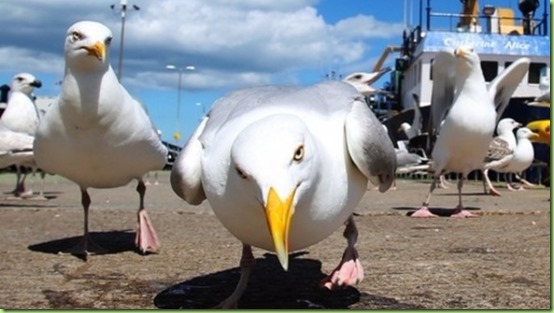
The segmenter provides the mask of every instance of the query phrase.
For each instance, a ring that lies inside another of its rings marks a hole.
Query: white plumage
[[[429,192],[421,208],[412,214],[413,217],[425,217],[434,216],[428,209],[430,199],[438,178],[442,173],[449,172],[461,173],[462,177],[458,182],[458,205],[453,215],[462,217],[474,215],[463,209],[461,193],[464,181],[469,173],[473,170],[482,168],[484,158],[491,140],[497,120],[497,111],[501,115],[506,107],[513,92],[528,70],[529,58],[523,58],[515,62],[487,86],[481,70],[480,60],[473,48],[461,47],[457,49],[440,52],[435,58],[432,71],[433,83],[430,120],[434,131],[428,135],[438,134],[432,153],[434,176]]]
[[[485,191],[487,194],[487,187],[488,187],[490,194],[500,196],[500,194],[493,186],[488,177],[488,171],[492,169],[498,172],[502,172],[502,170],[510,161],[513,157],[513,154],[517,144],[513,129],[523,126],[511,118],[504,118],[498,123],[497,130],[497,135],[490,143],[485,160],[484,169],[482,172]]]
[[[176,193],[190,203],[197,204],[207,198],[217,217],[232,234],[242,241],[244,246],[241,264],[251,264],[244,267],[237,290],[222,305],[233,306],[241,295],[251,269],[252,255],[250,245],[276,252],[284,269],[288,267],[288,252],[308,247],[326,238],[344,223],[348,223],[346,233],[349,243],[339,267],[324,283],[328,287],[355,283],[364,276],[354,248],[357,234],[351,215],[365,191],[368,179],[385,191],[392,184],[396,160],[392,143],[380,123],[368,108],[360,94],[350,86],[342,82],[330,81],[306,88],[269,86],[239,90],[218,100],[187,143],[174,165],[171,176],[172,187]],[[340,272],[344,268],[348,268],[347,273]]]
[[[40,120],[40,114],[34,102],[32,94],[35,88],[39,88],[43,85],[35,76],[29,73],[18,73],[12,79],[9,97],[6,108],[3,113],[0,119],[0,126],[19,134],[17,135],[10,135],[11,139],[24,137],[20,134],[25,134],[29,136],[34,136]],[[26,190],[24,184],[27,173],[21,175],[21,167],[35,164],[33,162],[14,163],[17,169],[16,184],[13,193],[17,196],[32,196],[32,190]],[[32,156],[32,151],[25,153],[26,157]],[[23,145],[25,145],[27,140],[24,141]]]
[[[139,211],[139,224],[136,241],[140,251],[157,250],[159,245],[157,238],[144,209],[143,197],[146,189],[142,180],[143,175],[151,170],[161,169],[166,162],[167,150],[160,140],[145,109],[140,103],[133,99],[119,82],[109,63],[108,52],[112,36],[111,31],[100,23],[89,21],[82,21],[71,26],[67,32],[64,49],[66,66],[60,93],[57,100],[47,112],[37,131],[34,147],[36,160],[40,168],[47,172],[61,175],[75,182],[81,189],[83,206],[85,213],[85,230],[82,244],[76,247],[76,252],[88,254],[90,248],[88,234],[88,207],[90,203],[87,188],[111,188],[125,185],[134,179],[138,180],[137,190],[140,198]]]

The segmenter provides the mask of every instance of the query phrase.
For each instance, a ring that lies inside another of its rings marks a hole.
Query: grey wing
[[[204,130],[209,117],[205,117],[187,142],[174,163],[170,176],[170,180],[173,191],[180,197],[192,205],[200,204],[206,197],[202,184],[202,173],[201,164],[203,149],[202,143],[200,142],[199,138]]]
[[[510,148],[508,142],[503,139],[499,137],[495,137],[491,142],[487,151],[487,154],[485,158],[485,162],[490,162],[499,160],[509,155],[513,152]]]
[[[362,98],[355,99],[351,107],[351,111],[347,114],[345,122],[345,130],[347,147],[350,157],[356,166],[374,185],[379,186],[379,190],[382,192],[386,191],[392,184],[396,169],[396,154],[392,143],[388,135],[378,120],[365,103]]]
[[[508,105],[511,97],[519,84],[527,73],[529,68],[530,59],[526,57],[522,57],[514,62],[500,74],[489,84],[488,89],[489,94],[494,103],[497,114],[497,122],[501,119],[504,111]]]
[[[441,122],[445,119],[447,113],[453,104],[455,88],[455,57],[452,50],[438,52],[432,66],[432,71],[433,83],[431,99],[430,116],[429,120],[431,124],[430,125],[429,134],[440,131]]]

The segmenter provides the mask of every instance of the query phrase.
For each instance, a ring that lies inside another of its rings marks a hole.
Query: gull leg
[[[483,181],[485,189],[485,194],[489,194],[493,196],[501,196],[501,193],[497,190],[494,187],[488,176],[488,169],[486,169],[482,171],[483,175]],[[489,190],[487,193],[487,185]]]
[[[463,183],[466,178],[465,174],[459,178],[457,188],[458,186],[458,197],[459,203],[451,217],[457,218],[472,217],[476,217],[479,215],[476,215],[464,209],[462,202],[462,192]]]
[[[441,175],[437,176],[434,176],[426,199],[425,201],[419,209],[414,212],[409,216],[417,218],[433,217],[437,217],[438,216],[430,212],[428,207],[429,205],[432,193],[435,189],[437,184],[437,180],[439,180],[441,176]]]
[[[438,187],[441,189],[446,189],[450,188],[447,186],[449,185],[447,181],[444,176],[444,174],[440,175],[439,178],[440,182]]]
[[[137,213],[138,223],[136,234],[135,243],[136,245],[142,253],[151,252],[157,252],[160,247],[160,244],[157,235],[144,207],[144,198],[146,187],[143,181],[140,179],[137,185],[136,190],[139,194],[139,209]]]
[[[359,260],[356,248],[354,247],[357,241],[358,232],[352,216],[350,216],[347,221],[343,235],[347,240],[347,246],[344,252],[341,260],[339,264],[329,276],[320,281],[320,286],[331,290],[357,284],[363,280],[364,274],[363,269]]]
[[[513,179],[511,173],[506,173],[507,177],[507,188],[511,191],[517,191],[521,190],[522,186],[514,187]]]
[[[518,174],[516,172],[516,177],[520,182],[529,187],[537,187],[537,185],[535,184],[533,184],[528,181],[524,179]],[[523,185],[522,188],[520,189],[523,189]]]
[[[77,255],[83,255],[86,261],[88,255],[93,254],[100,253],[104,253],[107,251],[97,244],[90,238],[89,233],[88,221],[89,213],[89,208],[91,201],[88,192],[84,189],[81,188],[81,201],[83,209],[84,215],[84,232],[82,237],[79,243],[70,249],[65,252]]]
[[[239,281],[233,292],[230,296],[215,307],[216,308],[221,308],[226,309],[237,308],[238,302],[245,290],[251,273],[255,264],[255,260],[252,251],[251,246],[247,245],[243,243],[241,260],[240,261],[241,273]]]
[[[159,185],[158,175],[158,171],[155,171],[154,174],[155,179],[154,184],[155,185]]]

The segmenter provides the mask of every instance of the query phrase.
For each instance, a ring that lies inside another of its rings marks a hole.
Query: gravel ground
[[[293,254],[288,273],[284,272],[273,254],[254,248],[257,263],[246,292],[239,304],[239,308],[434,309],[551,309],[551,246],[550,189],[543,188],[514,193],[501,188],[502,198],[483,195],[481,182],[469,182],[464,189],[464,204],[482,216],[470,219],[454,219],[447,216],[457,203],[455,186],[436,192],[431,204],[432,209],[444,217],[429,219],[413,219],[406,216],[423,202],[429,183],[410,180],[398,180],[398,190],[384,193],[368,190],[357,209],[355,218],[360,234],[357,246],[365,272],[365,278],[358,286],[336,291],[323,291],[316,284],[338,264],[346,244],[340,229],[319,244]],[[189,206],[174,195],[169,185],[168,172],[159,172],[160,184],[147,187],[146,204],[163,246],[159,254],[139,255],[133,245],[138,200],[134,183],[117,189],[90,190],[92,200],[90,226],[95,240],[109,251],[105,254],[91,256],[86,262],[74,256],[58,253],[76,242],[82,232],[82,210],[77,186],[57,176],[47,176],[44,186],[48,200],[15,200],[5,193],[0,196],[0,235],[5,241],[0,251],[0,307],[6,309],[39,309],[107,308],[111,309],[210,308],[232,293],[239,276],[240,243],[221,226],[206,202],[198,207]],[[10,173],[0,176],[0,191],[12,190],[15,179]],[[33,186],[36,192],[41,188],[38,177]]]

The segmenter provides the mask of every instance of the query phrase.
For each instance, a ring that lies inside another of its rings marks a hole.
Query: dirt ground
[[[470,219],[454,219],[446,216],[430,219],[413,219],[405,215],[420,205],[428,188],[428,183],[410,180],[398,180],[398,190],[381,194],[376,191],[368,191],[357,209],[356,221],[360,234],[357,246],[365,272],[365,278],[357,287],[336,291],[325,291],[317,288],[317,283],[337,265],[346,245],[341,228],[323,242],[292,255],[288,273],[284,272],[273,254],[254,248],[257,263],[246,292],[239,303],[239,308],[428,309],[551,309],[550,257],[551,253],[550,194],[546,188],[517,192],[501,189],[502,197],[484,196],[480,182],[467,183],[464,189],[465,205],[482,216]],[[160,172],[160,184],[147,187],[146,206],[162,243],[161,253],[142,256],[133,247],[138,201],[134,183],[117,189],[90,191],[92,201],[90,225],[95,240],[108,250],[107,254],[90,256],[87,262],[59,251],[71,247],[81,235],[83,215],[77,186],[57,176],[47,176],[44,186],[48,200],[12,200],[6,192],[12,189],[15,179],[10,173],[0,176],[0,229],[3,244],[0,250],[0,309],[39,309],[107,308],[111,309],[206,308],[214,306],[231,293],[239,277],[240,243],[222,227],[205,202],[199,207],[189,206],[172,193],[167,172]],[[431,203],[435,212],[446,215],[457,203],[455,184],[446,190],[438,190]],[[41,186],[37,177],[33,187],[37,192]]]

